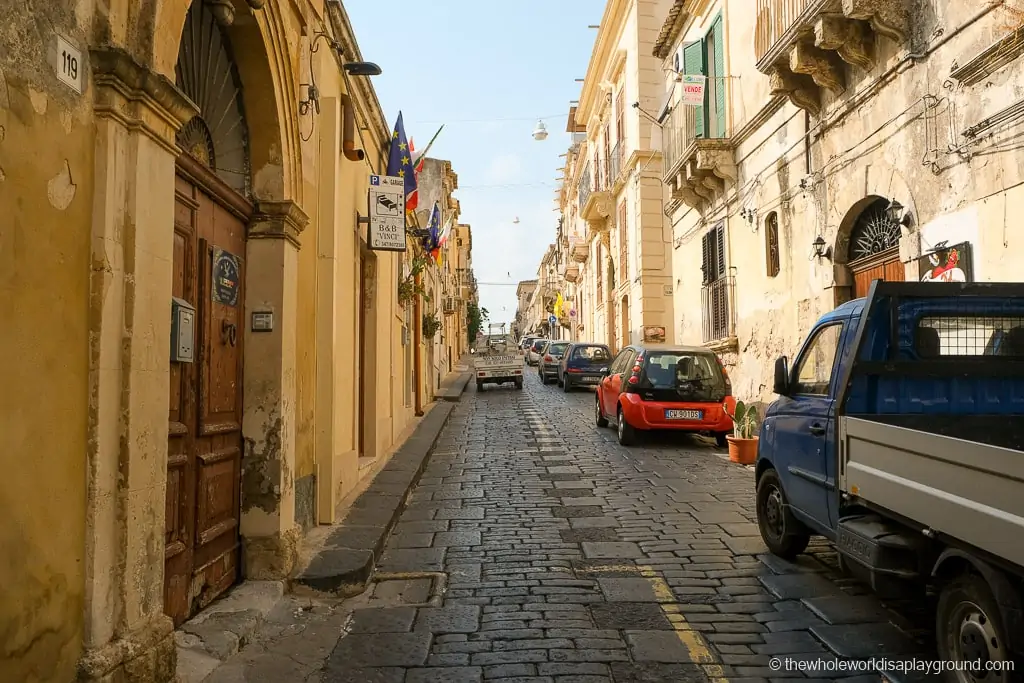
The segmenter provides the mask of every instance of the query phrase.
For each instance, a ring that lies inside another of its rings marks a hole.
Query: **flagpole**
[[[424,150],[415,160],[412,165],[414,169],[421,160],[425,158],[427,153],[443,129],[445,124],[442,124],[441,126],[428,143],[427,147]]]

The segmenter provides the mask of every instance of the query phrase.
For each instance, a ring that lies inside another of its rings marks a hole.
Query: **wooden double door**
[[[906,278],[904,264],[900,261],[898,249],[891,249],[851,262],[849,266],[853,274],[854,284],[854,298],[865,297],[868,293],[871,283],[877,279],[887,281],[902,281]]]
[[[170,390],[165,539],[165,611],[178,626],[236,582],[240,572],[239,534],[242,442],[242,382],[244,303],[245,207],[240,197],[231,203],[229,191],[222,187],[216,194],[179,169],[175,184],[172,296],[195,307],[193,362],[170,362]]]

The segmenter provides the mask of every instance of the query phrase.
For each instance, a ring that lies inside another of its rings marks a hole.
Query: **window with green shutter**
[[[714,122],[714,129],[712,136],[718,138],[726,138],[726,74],[724,52],[725,35],[723,28],[723,19],[720,13],[712,25],[705,42],[708,50],[706,60],[710,67],[709,79],[710,93],[713,111],[711,118]]]
[[[704,38],[684,46],[683,51],[683,73],[693,75],[703,75],[707,77],[704,106],[694,108],[695,128],[695,138],[724,138],[726,134],[726,88],[724,48],[725,37],[722,14],[718,14]]]
[[[704,41],[700,40],[684,46],[683,51],[683,73],[689,75],[707,75]],[[706,107],[694,107],[695,131],[695,137],[702,138],[706,136]],[[707,91],[705,91],[705,102],[707,102]]]

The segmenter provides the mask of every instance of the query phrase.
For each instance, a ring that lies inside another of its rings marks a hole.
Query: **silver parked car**
[[[549,341],[541,352],[538,364],[538,374],[543,384],[547,384],[551,380],[558,380],[559,368],[563,356],[571,343],[567,341]]]
[[[545,339],[535,339],[526,354],[528,365],[537,366],[541,357],[541,352],[549,340]]]

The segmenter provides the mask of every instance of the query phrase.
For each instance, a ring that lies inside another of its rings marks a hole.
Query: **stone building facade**
[[[1024,165],[1014,147],[1024,110],[1020,102],[1023,11],[1011,0],[986,3],[884,0],[756,0],[722,0],[676,0],[666,14],[653,51],[665,70],[666,111],[661,112],[665,157],[663,177],[669,196],[665,211],[671,216],[676,339],[715,348],[727,363],[737,396],[750,400],[770,400],[773,359],[794,354],[816,317],[840,303],[864,295],[873,279],[908,280],[959,278],[981,281],[1015,281],[1021,276],[1013,267],[1016,243],[1008,222],[1024,200]],[[709,79],[703,108],[680,104],[680,74],[702,74]]]
[[[406,352],[413,338],[395,287],[411,255],[369,250],[364,222],[369,174],[383,170],[390,129],[368,78],[349,75],[343,65],[363,59],[339,1],[177,0],[155,3],[82,2],[6,5],[0,38],[0,239],[0,348],[11,360],[0,372],[0,432],[5,436],[0,506],[8,516],[0,537],[0,582],[9,589],[0,607],[0,679],[30,683],[73,681],[172,681],[176,673],[172,629],[242,578],[279,579],[289,575],[305,528],[335,520],[337,504],[354,489],[367,466],[387,459],[431,396],[412,389],[423,372]]]
[[[644,112],[657,108],[665,90],[658,60],[650,54],[669,0],[610,0],[605,8],[578,101],[570,109],[568,130],[574,137],[567,158],[559,200],[565,236],[578,238],[565,246],[572,263],[566,267],[576,286],[579,321],[574,324],[581,339],[604,343],[616,348],[655,337],[672,341],[672,268],[668,221],[662,211],[661,157],[658,128]]]

